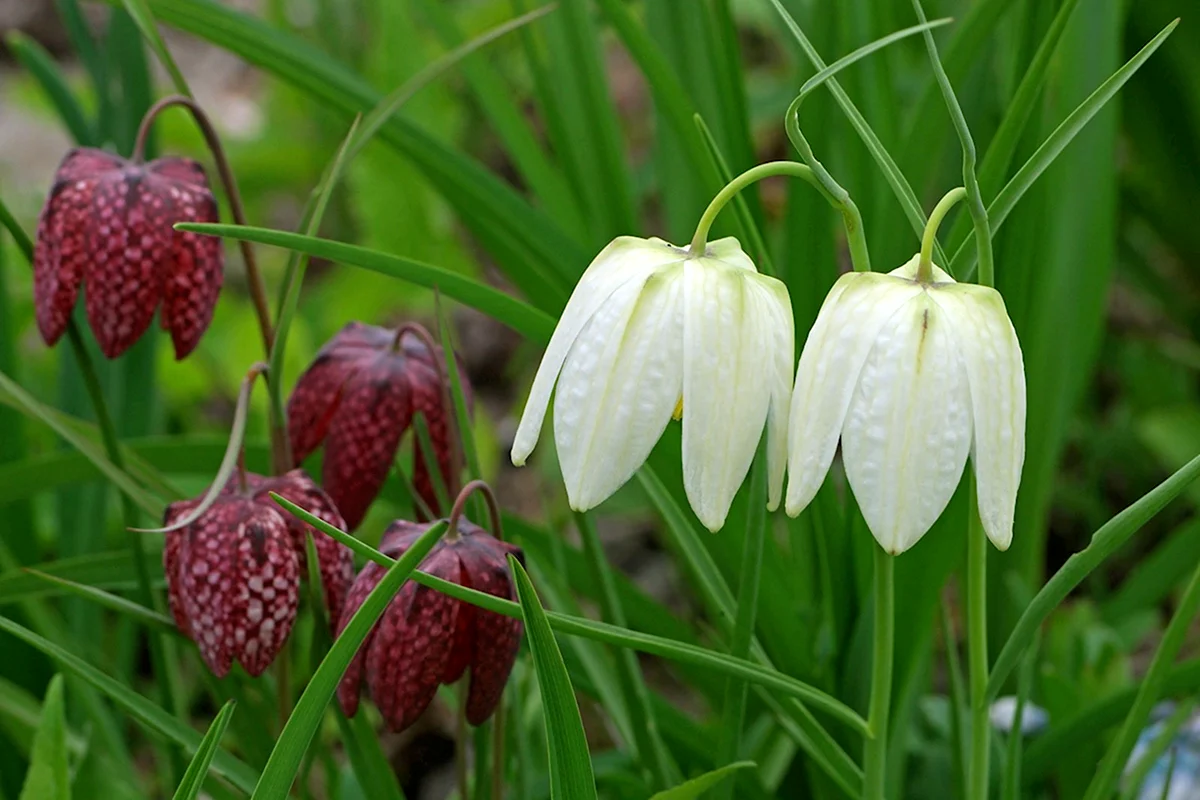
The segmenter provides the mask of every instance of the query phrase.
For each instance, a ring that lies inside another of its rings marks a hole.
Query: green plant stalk
[[[1125,719],[1120,731],[1111,744],[1089,786],[1083,800],[1096,800],[1111,797],[1122,769],[1164,687],[1164,683],[1200,606],[1200,566],[1198,566],[1185,591],[1184,595],[1161,640],[1136,696],[1133,706]]]
[[[1002,800],[1019,800],[1021,783],[1021,770],[1023,754],[1023,737],[1022,727],[1025,710],[1032,691],[1038,653],[1038,643],[1036,639],[1022,663],[1019,674],[1017,699],[1011,728],[1007,739],[1006,761],[1001,794]]]
[[[758,592],[766,532],[766,509],[765,453],[761,443],[752,468],[748,495],[750,507],[739,579],[736,617],[730,647],[730,655],[742,659],[748,659],[754,634],[758,601]],[[738,760],[748,691],[746,682],[730,677],[725,686],[723,710],[715,764],[718,768]],[[733,798],[736,783],[735,779],[722,784],[713,794],[718,798]]]
[[[67,337],[83,378],[86,389],[95,414],[103,445],[110,461],[119,470],[126,471],[119,441],[95,368],[78,327],[72,318],[67,325]],[[150,610],[159,611],[159,605],[151,587],[146,552],[140,534],[132,530],[138,526],[137,508],[125,492],[119,492],[123,517],[134,562],[139,601]],[[162,679],[158,685],[164,706],[182,718],[184,714],[183,704],[179,692],[179,682],[172,663],[166,657],[165,633],[148,637],[153,673]],[[18,224],[5,205],[0,201],[0,223],[9,230],[26,260],[32,267],[33,261],[33,242]]]
[[[874,630],[872,680],[868,719],[871,736],[865,741],[864,766],[864,797],[868,800],[883,800],[885,793],[889,715],[890,711],[894,654],[894,558],[880,547],[874,545]]]
[[[669,787],[680,780],[678,770],[672,762],[659,733],[656,719],[651,708],[644,678],[633,652],[622,648],[615,653],[617,675],[636,739],[632,744],[636,748],[635,758],[641,759],[649,768],[659,788]],[[604,553],[594,522],[586,513],[575,512],[575,519],[583,544],[584,553],[597,586],[602,616],[611,625],[625,628],[627,624],[610,566]]]
[[[824,193],[823,187],[811,168],[803,164],[790,161],[775,161],[755,166],[737,176],[720,190],[702,214],[689,248],[689,257],[694,258],[704,255],[709,231],[718,214],[738,193],[748,186],[762,179],[777,176],[788,176],[800,178]]]
[[[1125,789],[1120,796],[1120,800],[1137,800],[1141,787],[1156,766],[1160,758],[1170,750],[1173,757],[1178,747],[1172,747],[1180,730],[1189,720],[1196,707],[1195,699],[1180,703],[1169,717],[1161,723],[1161,728],[1143,751],[1140,757],[1125,779]],[[1162,797],[1169,797],[1170,777],[1164,783]]]
[[[989,777],[990,731],[987,694],[988,670],[987,635],[987,591],[986,568],[988,542],[978,513],[976,493],[972,476],[968,516],[967,592],[969,695],[970,700],[971,742],[968,772],[968,797],[982,800],[987,797]]]
[[[929,217],[922,239],[917,272],[917,280],[924,282],[932,282],[932,254],[936,241],[938,228],[949,210],[967,195],[967,190],[961,186],[947,193],[934,208]]]
[[[938,55],[937,48],[930,30],[925,28],[923,36],[935,76],[960,141],[963,153],[962,171],[969,211],[974,225],[979,263],[979,283],[989,287],[994,286],[994,270],[990,223],[987,209],[982,197],[975,169],[977,155],[973,138],[948,77]],[[926,18],[920,0],[912,0],[919,22],[926,23]]]

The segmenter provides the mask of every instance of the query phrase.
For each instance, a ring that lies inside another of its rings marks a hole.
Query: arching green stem
[[[718,214],[733,198],[739,192],[753,183],[768,177],[781,176],[789,176],[801,178],[819,189],[821,188],[809,167],[793,161],[777,161],[758,165],[740,174],[727,184],[713,199],[703,213],[691,242],[689,250],[689,257],[700,257],[705,251],[709,231]]]
[[[944,218],[951,208],[967,196],[965,188],[959,187],[950,191],[940,200],[931,213],[925,227],[921,247],[917,272],[917,280],[925,283],[932,282],[932,253],[936,240],[937,231]]]
[[[810,89],[802,89],[800,94],[793,100],[785,115],[785,129],[789,139],[803,160],[810,168],[816,180],[816,186],[831,204],[842,216],[854,271],[870,271],[870,262],[861,213],[847,191],[836,181],[814,154],[811,147],[799,127],[799,108]]]

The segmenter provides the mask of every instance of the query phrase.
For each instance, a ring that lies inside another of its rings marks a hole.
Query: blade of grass
[[[629,716],[634,734],[632,757],[649,767],[656,785],[664,787],[675,783],[681,776],[662,739],[657,720],[653,713],[644,676],[633,651],[621,649],[615,653],[617,675],[626,712]],[[585,513],[575,513],[575,519],[594,581],[598,588],[601,614],[605,622],[617,627],[626,627],[627,623],[624,610],[617,595],[614,578],[593,520]]]
[[[96,146],[96,137],[91,125],[53,58],[38,42],[17,29],[7,33],[6,41],[13,55],[38,83],[76,143],[83,146]]]
[[[1087,548],[1072,555],[1036,595],[1024,611],[993,665],[985,696],[989,703],[996,698],[1008,675],[1042,623],[1070,592],[1084,580],[1093,570],[1193,482],[1200,474],[1200,456],[1197,456],[1155,488],[1111,519],[1095,532]]]
[[[1132,706],[1117,736],[1110,744],[1088,787],[1084,800],[1098,800],[1112,796],[1121,773],[1152,710],[1162,693],[1167,675],[1183,645],[1188,632],[1200,606],[1200,567],[1197,568],[1156,650],[1150,665],[1142,680]]]
[[[64,648],[1,616],[0,629],[32,645],[105,695],[132,716],[134,720],[166,740],[176,743],[189,753],[193,753],[199,748],[201,737],[182,721]],[[215,754],[212,764],[213,770],[243,792],[251,792],[257,776],[254,770],[225,751],[220,751]]]
[[[165,615],[134,602],[95,587],[61,578],[27,567],[24,572],[36,579],[50,583],[63,589],[67,592],[83,598],[150,628],[177,634],[179,633],[174,621]]]
[[[524,569],[516,558],[509,555],[509,567],[514,579],[540,689],[550,758],[551,797],[560,800],[584,800],[597,797],[588,744],[579,710],[561,654],[544,610]]]
[[[687,663],[705,666],[765,686],[823,709],[860,733],[866,733],[866,722],[856,713],[830,695],[777,671],[700,647],[591,620],[548,612],[551,627],[560,632],[592,639]],[[515,618],[520,614],[518,604],[446,581],[418,570],[412,573],[415,582],[484,609]],[[272,499],[287,511],[337,540],[361,556],[383,566],[391,567],[394,561],[363,542],[332,526],[282,497],[272,493]]]
[[[445,532],[447,524],[443,521],[430,526],[388,570],[353,616],[319,666],[295,706],[276,743],[266,766],[254,787],[252,797],[261,800],[287,797],[309,746],[325,714],[325,710],[350,662],[394,596]]]
[[[235,700],[228,700],[213,720],[190,762],[174,795],[174,800],[196,800],[202,788],[213,758],[218,751],[220,742],[236,707]]]
[[[297,250],[314,256],[348,264],[429,288],[437,288],[448,296],[479,310],[539,343],[548,342],[555,325],[553,317],[482,283],[438,267],[414,260],[382,253],[365,248],[324,239],[269,229],[231,225],[180,223],[176,229],[243,240]]]
[[[62,675],[55,675],[50,681],[41,710],[40,721],[33,741],[29,766],[19,800],[71,800],[71,783],[68,759]]]
[[[1059,125],[1005,186],[987,208],[993,232],[999,229],[1019,200],[1076,136],[1169,37],[1179,22],[1178,18],[1170,23],[1117,71],[1105,81]],[[950,261],[952,273],[965,280],[970,278],[977,255],[963,242]]]
[[[156,26],[155,18],[144,0],[122,0],[122,4],[167,72],[177,92],[182,95],[192,97],[191,91],[181,71],[171,55]]]
[[[1002,800],[1019,800],[1021,793],[1021,771],[1024,739],[1023,718],[1032,691],[1039,651],[1039,641],[1036,636],[1022,662],[1018,678],[1018,688],[1016,704],[1007,742],[1005,770],[1002,777],[1001,794]]]
[[[649,800],[693,800],[702,796],[722,782],[733,776],[738,771],[757,767],[757,763],[750,761],[739,761],[724,766],[701,775],[673,788],[659,792],[652,796]]]
[[[1158,761],[1171,749],[1173,755],[1177,747],[1172,747],[1181,728],[1189,721],[1196,706],[1195,699],[1185,702],[1179,703],[1168,718],[1161,723],[1160,729],[1145,747],[1137,761],[1124,777],[1125,789],[1120,796],[1121,800],[1136,800],[1147,778],[1157,765]],[[1167,777],[1161,797],[1170,797],[1169,789],[1170,777]]]

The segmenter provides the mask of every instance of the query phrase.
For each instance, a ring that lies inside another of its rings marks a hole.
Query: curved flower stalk
[[[1011,541],[1016,497],[1023,463],[1026,408],[1025,381],[1020,346],[1000,294],[990,287],[959,283],[929,261],[927,247],[922,253],[888,274],[852,273],[842,276],[827,296],[801,355],[790,412],[787,513],[800,514],[820,488],[841,438],[846,475],[870,530],[884,550],[897,555],[914,545],[943,512],[958,484],[969,454],[975,467],[979,511],[985,532],[996,547],[1006,549]]]
[[[707,245],[698,233],[699,244],[685,250],[657,238],[620,237],[608,245],[589,266],[569,300],[537,372],[511,451],[513,464],[523,465],[535,446],[554,392],[554,436],[569,501],[573,510],[586,511],[610,497],[643,464],[672,417],[682,418],[684,486],[690,503],[700,521],[713,532],[722,528],[734,496],[748,471],[763,430],[767,426],[770,508],[779,506],[785,462],[786,407],[794,345],[790,300],[784,283],[759,273],[736,239],[726,238]]]

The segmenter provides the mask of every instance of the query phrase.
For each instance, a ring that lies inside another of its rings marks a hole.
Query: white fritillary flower
[[[759,273],[734,237],[712,242],[698,258],[664,240],[621,237],[609,244],[586,270],[564,310],[538,370],[512,447],[512,463],[522,466],[536,444],[554,390],[554,436],[571,508],[582,511],[595,507],[622,486],[644,462],[672,417],[682,417],[683,478],[688,499],[699,520],[713,532],[722,528],[733,498],[747,473],[766,425],[770,508],[779,506],[786,458],[786,421],[794,350],[791,306],[785,285]]]

